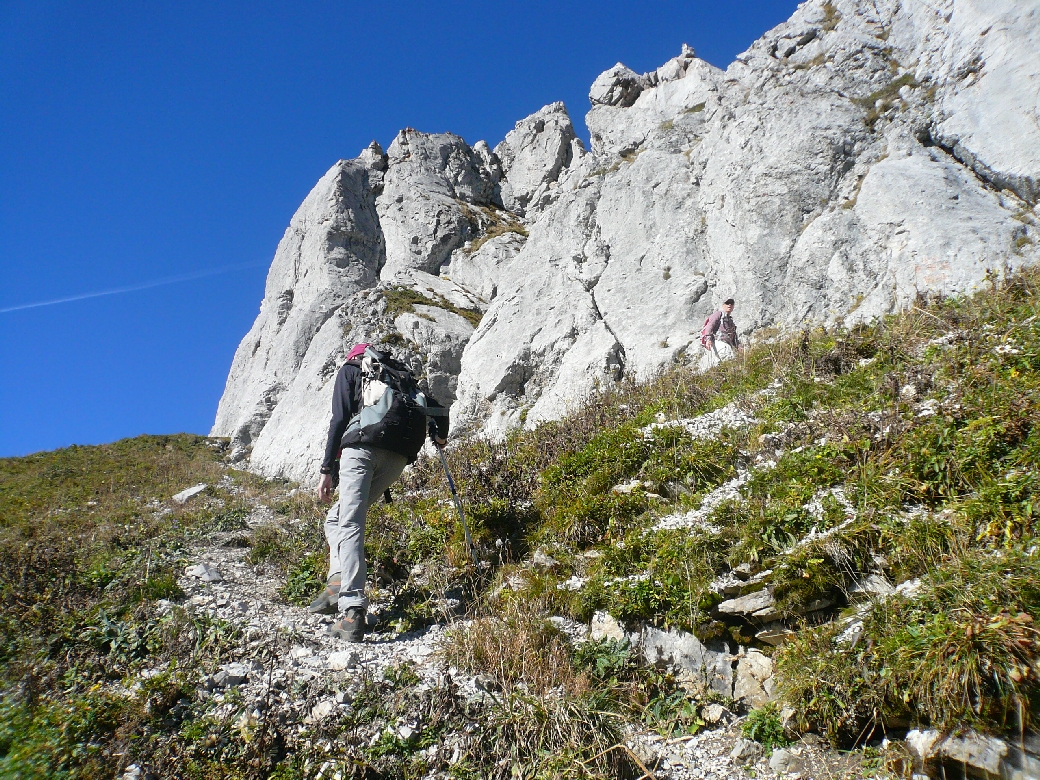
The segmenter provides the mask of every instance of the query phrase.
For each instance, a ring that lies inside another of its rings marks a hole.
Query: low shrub
[[[779,709],[775,703],[769,703],[748,713],[741,726],[741,731],[745,738],[753,740],[763,745],[768,756],[776,747],[785,747],[792,743],[785,733]]]

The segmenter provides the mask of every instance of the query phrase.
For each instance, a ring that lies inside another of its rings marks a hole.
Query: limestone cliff
[[[471,147],[456,136],[403,131],[384,155],[374,144],[355,160],[337,163],[304,202],[277,250],[259,317],[237,352],[213,432],[229,436],[259,471],[313,481],[327,421],[331,379],[346,349],[356,340],[381,339],[424,361],[433,390],[453,402],[453,424],[491,434],[558,416],[595,388],[626,375],[647,376],[668,363],[699,361],[698,333],[706,315],[728,296],[737,298],[736,320],[744,333],[868,319],[911,305],[918,296],[972,289],[986,274],[1037,261],[1040,232],[1035,212],[1040,183],[1040,2],[810,0],[722,71],[695,57],[689,48],[654,72],[638,75],[620,63],[597,78],[590,92],[590,150],[577,139],[562,103],[553,104],[520,122],[492,152],[483,141]],[[487,310],[474,333],[475,312]]]

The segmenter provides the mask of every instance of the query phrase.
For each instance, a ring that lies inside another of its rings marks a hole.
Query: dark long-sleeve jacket
[[[363,404],[362,397],[363,389],[360,366],[353,360],[342,365],[335,382],[332,404],[332,417],[320,473],[333,473],[341,446],[341,441],[351,419],[361,410]],[[449,422],[446,414],[430,417],[431,435],[435,431],[440,438],[447,439]],[[424,393],[428,407],[435,409],[444,409],[443,405],[428,393]]]

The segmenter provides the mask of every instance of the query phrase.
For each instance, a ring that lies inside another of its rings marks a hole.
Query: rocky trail
[[[268,723],[294,727],[310,754],[334,753],[332,740],[321,741],[321,729],[355,717],[371,693],[389,681],[408,688],[415,702],[425,694],[445,694],[467,705],[470,712],[501,705],[493,679],[466,673],[445,662],[441,652],[454,624],[449,620],[415,631],[400,633],[380,618],[389,611],[393,593],[376,587],[369,610],[369,631],[363,643],[351,644],[327,634],[334,617],[309,614],[304,607],[287,604],[278,592],[282,580],[265,566],[250,564],[242,530],[213,534],[186,553],[193,564],[185,568],[178,582],[185,595],[179,607],[168,601],[158,602],[161,611],[183,608],[198,619],[215,621],[236,637],[232,650],[216,669],[199,671],[197,695],[216,721],[233,721],[243,736],[257,737]],[[666,738],[638,723],[624,724],[625,743],[617,745],[651,778],[739,780],[768,777],[847,777],[861,761],[835,751],[814,735],[767,755],[761,744],[741,737],[742,719],[720,703],[703,709],[704,728],[695,734]],[[424,713],[406,707],[358,725],[348,737],[361,749],[389,740],[409,751],[422,742]],[[462,718],[419,751],[429,768],[428,777],[451,777],[451,768],[465,758],[469,745],[480,728],[480,720]],[[552,620],[573,643],[603,638],[620,629],[608,615],[597,614],[590,626],[560,617]],[[249,531],[281,522],[301,522],[280,517],[266,504],[252,498],[253,510],[244,522]],[[711,425],[719,418],[747,421],[730,407],[696,422]],[[332,778],[344,776],[335,760],[318,769],[318,776]],[[133,764],[122,777],[131,780],[152,774]],[[652,630],[647,637],[631,635],[630,642],[655,642]],[[220,487],[233,492],[239,489],[226,477]],[[201,491],[180,493],[187,502]]]

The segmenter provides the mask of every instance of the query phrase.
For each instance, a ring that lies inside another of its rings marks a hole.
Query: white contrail
[[[100,297],[131,292],[213,276],[234,271],[266,265],[264,261],[229,266],[154,280],[148,282],[100,291],[86,293],[49,300],[23,304],[8,307],[0,308],[0,314]]]

